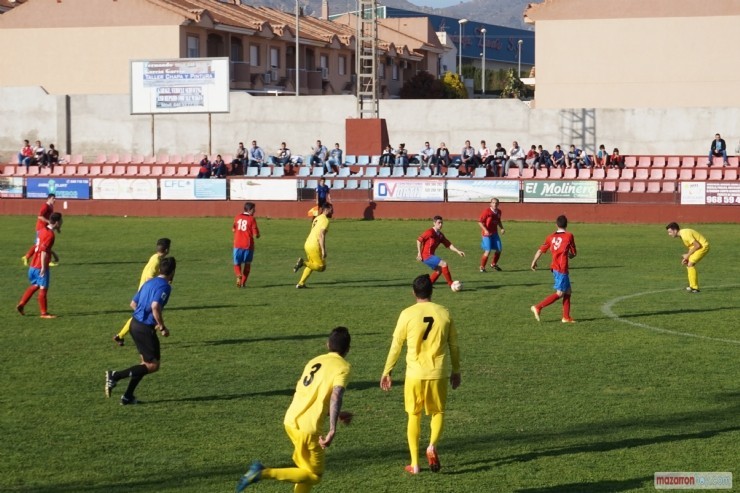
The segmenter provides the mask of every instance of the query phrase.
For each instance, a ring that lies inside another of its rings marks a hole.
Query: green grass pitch
[[[449,307],[460,334],[463,385],[450,393],[444,433],[439,448],[442,472],[430,474],[422,457],[422,474],[412,478],[402,471],[408,460],[402,394],[403,362],[399,362],[391,393],[381,392],[378,384],[398,313],[413,302],[410,282],[427,268],[415,261],[415,239],[432,221],[333,221],[328,236],[328,269],[309,278],[307,290],[295,290],[298,276],[291,271],[310,226],[309,220],[263,220],[257,215],[261,232],[247,289],[236,290],[231,266],[231,219],[67,217],[56,245],[62,264],[54,268],[48,306],[58,319],[40,320],[35,296],[21,318],[13,309],[28,283],[20,259],[33,240],[34,217],[0,217],[0,267],[3,279],[0,316],[0,434],[3,438],[0,491],[32,493],[229,492],[254,458],[270,466],[289,466],[292,449],[281,424],[302,366],[322,351],[330,328],[346,324],[354,338],[348,358],[354,369],[343,407],[356,415],[351,425],[341,427],[327,454],[327,470],[316,492],[520,492],[525,493],[653,491],[654,471],[731,471],[737,485],[740,435],[740,267],[737,261],[740,225],[690,224],[710,239],[712,249],[699,265],[701,294],[685,293],[686,273],[679,260],[686,247],[666,234],[664,225],[570,224],[580,252],[572,264],[574,326],[562,324],[560,303],[545,308],[538,324],[528,309],[553,291],[547,253],[534,273],[528,268],[535,249],[554,228],[554,219],[545,223],[507,222],[501,272],[478,273],[480,230],[474,221],[447,221],[444,231],[467,258],[439,249],[465,290],[453,294],[440,279],[433,300]],[[125,368],[139,361],[132,341],[118,349],[110,339],[130,315],[128,304],[157,238],[170,236],[178,267],[165,317],[173,335],[163,341],[161,372],[145,378],[136,392],[143,406],[119,406],[120,387],[106,400],[103,394],[103,370]],[[247,491],[288,492],[292,486],[264,480]],[[421,448],[428,438],[428,420],[424,419]]]

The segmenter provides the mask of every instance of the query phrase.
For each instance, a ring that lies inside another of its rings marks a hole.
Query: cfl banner
[[[681,205],[740,205],[740,183],[724,182],[680,182],[681,201]]]
[[[161,200],[226,200],[226,179],[174,179],[160,179],[160,188]]]
[[[0,177],[0,198],[23,198],[23,177]]]
[[[230,186],[230,200],[254,200],[277,201],[294,201],[298,200],[298,179],[248,179],[233,179],[229,180]]]
[[[519,198],[520,184],[519,180],[449,180],[446,184],[448,202],[483,202],[488,203],[493,197],[498,198],[500,202],[519,202]]]
[[[77,179],[61,178],[28,178],[26,182],[26,198],[46,198],[49,193],[54,193],[57,199],[79,199],[86,200],[90,199],[90,180],[86,178]]]
[[[554,203],[597,203],[598,199],[598,182],[585,180],[569,181],[555,181],[539,180],[535,181],[523,181],[523,202]]]
[[[424,180],[416,178],[412,180],[393,180],[393,179],[381,180],[375,179],[373,190],[373,199],[376,201],[417,201],[421,202],[428,201],[440,202],[444,201],[444,180]]]
[[[157,179],[134,179],[96,178],[92,180],[93,198],[103,200],[157,200]]]

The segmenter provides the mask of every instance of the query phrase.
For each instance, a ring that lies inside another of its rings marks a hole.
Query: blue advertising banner
[[[26,185],[26,198],[46,198],[49,193],[54,193],[57,199],[71,199],[90,200],[90,180],[86,178],[79,178],[75,179],[67,178],[58,178],[27,178]]]

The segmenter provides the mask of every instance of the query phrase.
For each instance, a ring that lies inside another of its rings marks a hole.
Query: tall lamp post
[[[459,36],[458,53],[459,57],[458,70],[458,74],[462,80],[462,74],[461,70],[462,66],[462,33],[464,25],[468,20],[464,18],[458,21],[459,25]]]
[[[483,49],[481,56],[482,56],[482,67],[481,84],[482,94],[485,94],[486,86],[485,87],[486,79],[486,70],[485,66],[486,60],[486,31],[484,27],[481,31],[483,38],[483,45],[482,49]]]
[[[296,9],[295,13],[296,17],[295,19],[296,27],[295,34],[296,38],[295,53],[295,95],[299,97],[299,7],[298,0],[296,0]]]
[[[518,78],[521,78],[521,52],[523,41],[522,39],[518,40],[518,72],[517,74]]]

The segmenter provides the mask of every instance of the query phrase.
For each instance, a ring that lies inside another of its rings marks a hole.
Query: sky
[[[423,6],[427,7],[440,8],[448,7],[454,5],[466,2],[470,0],[408,0],[409,2],[418,6]]]

